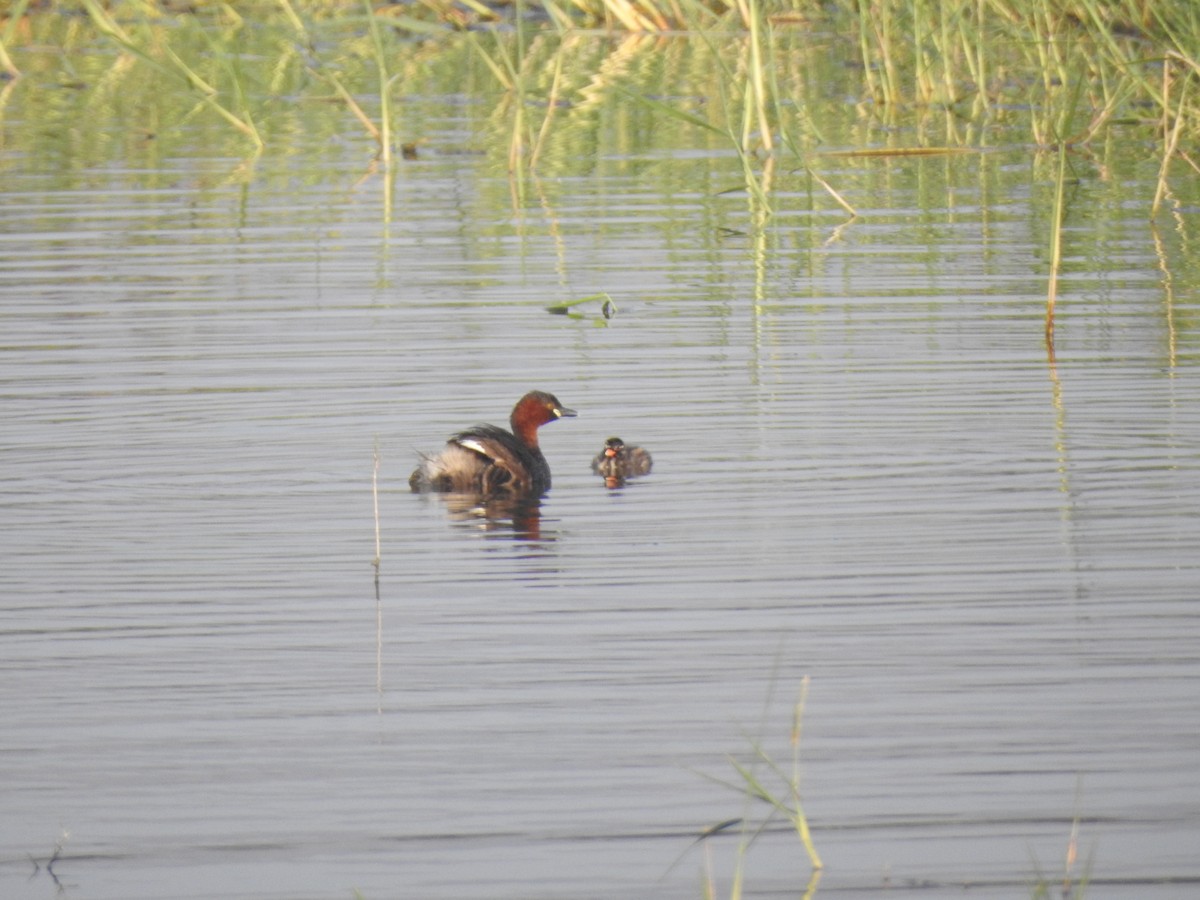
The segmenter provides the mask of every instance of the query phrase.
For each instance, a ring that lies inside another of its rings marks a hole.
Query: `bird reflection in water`
[[[555,540],[553,536],[543,536],[541,529],[541,495],[525,493],[511,493],[487,495],[450,492],[436,495],[445,505],[451,520],[460,525],[476,527],[499,536],[510,533],[513,539],[535,541]]]

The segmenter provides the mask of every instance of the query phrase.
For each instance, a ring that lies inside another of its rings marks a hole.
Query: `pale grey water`
[[[301,183],[268,157],[242,186],[230,160],[189,161],[174,172],[95,169],[70,190],[33,160],[7,162],[0,233],[0,554],[0,895],[37,898],[60,895],[43,867],[61,833],[70,832],[54,870],[69,897],[698,897],[705,850],[690,845],[701,829],[746,812],[740,794],[701,777],[734,778],[726,754],[748,758],[756,740],[787,768],[791,706],[804,675],[812,677],[802,747],[805,804],[826,868],[817,896],[865,896],[917,882],[927,896],[1024,897],[1037,870],[1057,879],[1075,815],[1095,897],[1180,897],[1196,891],[1200,792],[1195,773],[1200,665],[1200,324],[1184,208],[1154,250],[1142,205],[1098,231],[1080,188],[1052,368],[1041,340],[1045,255],[1029,192],[983,192],[985,166],[1027,167],[1028,150],[977,158],[855,162],[826,169],[865,214],[838,235],[839,210],[808,217],[783,193],[764,253],[746,233],[745,197],[714,195],[737,180],[732,162],[715,178],[712,159],[606,163],[601,174],[552,180],[515,216],[506,179],[483,161],[433,154],[398,167],[395,207],[386,223],[379,177],[362,179],[362,148],[349,145]],[[515,398],[533,386],[552,391],[580,414],[542,431],[554,478],[536,536],[451,517],[440,499],[409,495],[405,482],[416,456],[465,424],[504,420]],[[745,865],[750,896],[799,896],[809,871],[796,839],[781,824],[760,837]],[[653,475],[609,492],[587,465],[610,433],[653,451]],[[607,290],[620,309],[607,326],[545,313],[545,304]],[[375,602],[371,467],[379,446],[382,571]],[[725,895],[737,840],[727,835],[707,848]]]

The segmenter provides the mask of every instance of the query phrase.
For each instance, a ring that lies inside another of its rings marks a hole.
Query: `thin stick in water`
[[[378,498],[378,476],[380,461],[378,445],[376,444],[373,453],[372,489],[374,510],[375,540],[375,555],[373,564],[378,572],[381,560],[381,549],[379,503]]]

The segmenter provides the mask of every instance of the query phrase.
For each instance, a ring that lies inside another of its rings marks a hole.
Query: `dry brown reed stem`
[[[985,152],[982,148],[970,147],[944,147],[870,148],[850,150],[819,151],[816,155],[828,157],[852,158],[861,157],[889,157],[934,156],[981,153]]]

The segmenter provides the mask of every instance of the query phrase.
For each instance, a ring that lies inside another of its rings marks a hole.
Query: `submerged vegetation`
[[[750,846],[775,815],[781,815],[795,831],[809,860],[812,872],[802,900],[808,900],[816,893],[823,865],[812,838],[808,819],[803,809],[800,790],[801,780],[800,748],[803,716],[809,688],[809,677],[805,676],[792,711],[792,725],[789,737],[792,758],[790,770],[785,770],[765,750],[759,740],[752,743],[753,761],[747,764],[731,758],[731,763],[740,781],[729,786],[742,790],[747,804],[757,801],[770,807],[771,813],[755,825],[751,825],[749,814],[741,819],[731,820],[709,829],[702,837],[707,837],[735,824],[740,826],[741,832],[730,893],[731,900],[739,900],[743,895],[744,864]],[[706,881],[705,898],[716,897],[713,877],[709,871]],[[770,787],[759,774],[761,768],[775,777],[780,788]]]

